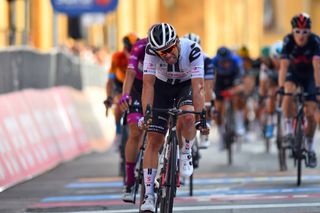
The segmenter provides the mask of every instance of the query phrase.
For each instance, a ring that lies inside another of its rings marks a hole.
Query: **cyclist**
[[[224,47],[220,47],[217,51],[216,56],[212,59],[214,66],[216,78],[215,91],[216,97],[215,106],[218,113],[216,122],[218,127],[218,131],[220,136],[220,141],[219,148],[222,149],[224,148],[223,136],[224,134],[224,128],[222,124],[222,118],[224,111],[224,96],[232,96],[232,101],[234,104],[236,126],[235,131],[238,136],[244,135],[245,131],[244,122],[243,107],[240,94],[243,90],[242,79],[244,72],[242,61],[240,57],[233,53],[228,48]]]
[[[257,60],[253,60],[250,55],[249,49],[244,45],[243,44],[236,52],[237,55],[242,59],[244,71],[243,82],[243,94],[241,94],[242,97],[240,103],[239,101],[239,105],[243,105],[244,111],[245,125],[248,130],[252,125],[249,124],[253,122],[255,115],[252,118],[252,113],[255,113],[255,105],[256,107],[254,95],[255,95],[256,90],[255,89],[257,85],[257,81],[259,70],[259,64],[257,68],[256,66],[257,64]]]
[[[255,69],[253,69],[254,60],[250,57],[250,53],[248,48],[245,46],[241,46],[237,51],[237,55],[242,59],[244,71],[243,84],[244,88],[244,92],[246,96],[251,95],[254,91],[256,83],[256,79],[257,73]]]
[[[280,92],[293,93],[296,91],[298,86],[302,86],[305,92],[313,94],[311,93],[320,92],[320,38],[315,34],[311,32],[311,20],[308,14],[304,13],[297,14],[291,19],[292,32],[285,37],[283,41],[284,42],[280,64],[279,82],[279,88]],[[316,124],[314,115],[317,109],[316,101],[317,97],[315,96],[306,97],[305,113],[307,126],[305,129],[305,140],[306,138],[308,152],[307,157],[308,167],[314,168],[317,164],[317,160],[314,145],[314,135],[316,127]],[[291,96],[284,96],[282,107],[285,123],[284,131],[285,137],[288,141],[293,141],[293,129],[292,118],[294,114],[293,105]]]
[[[143,62],[145,54],[145,49],[148,42],[148,38],[143,38],[135,43],[132,49],[129,57],[129,61],[128,68],[126,72],[126,76],[124,81],[123,88],[122,96],[120,100],[120,106],[123,111],[128,109],[127,122],[129,125],[129,134],[128,139],[126,145],[125,153],[126,165],[126,178],[125,191],[123,195],[123,200],[126,202],[133,202],[134,199],[133,188],[135,182],[134,177],[134,173],[136,158],[139,148],[139,143],[142,139],[143,133],[141,129],[139,129],[137,125],[138,121],[142,116],[141,96],[142,92]]]
[[[108,80],[106,84],[106,88],[107,98],[104,102],[106,109],[106,115],[109,109],[113,103],[118,103],[122,93],[123,82],[125,78],[126,71],[128,64],[128,60],[129,54],[134,44],[138,39],[135,33],[130,33],[123,37],[122,41],[124,46],[123,50],[114,53],[112,56],[111,66],[108,72]],[[114,113],[116,124],[116,132],[115,143],[119,143],[120,140],[121,130],[120,120],[121,116],[121,111],[119,105],[116,106]]]
[[[269,54],[270,62],[269,67],[265,70],[264,71],[266,74],[267,80],[266,84],[267,90],[266,96],[267,94],[266,103],[266,123],[264,131],[265,131],[264,134],[266,138],[270,138],[274,135],[273,134],[275,119],[274,113],[275,113],[276,98],[275,94],[277,89],[277,85],[280,65],[280,58],[283,45],[283,41],[277,41],[277,42],[272,45],[271,45]]]
[[[155,108],[172,108],[174,99],[176,99],[179,109],[188,110],[202,111],[205,99],[203,78],[204,74],[203,55],[200,46],[196,43],[184,38],[179,39],[173,26],[167,23],[160,23],[152,26],[149,31],[148,36],[149,43],[146,48],[146,53],[144,63],[142,102],[144,113],[148,104],[152,105]],[[168,114],[153,112],[153,116],[152,123],[147,125],[148,130],[147,141],[147,145],[144,156],[144,177],[146,193],[141,209],[143,211],[155,211],[154,183],[157,170],[158,156],[158,152],[164,141],[164,137],[167,131],[167,122]],[[200,129],[202,134],[209,134],[209,129],[204,125],[206,121],[200,120],[200,117],[187,114],[179,117],[177,123],[177,133],[180,137],[182,143],[180,147],[180,171],[183,176],[190,176],[193,172],[191,149],[196,133],[196,128]]]
[[[265,106],[265,98],[267,97],[268,93],[268,82],[269,76],[268,78],[269,69],[272,69],[272,62],[270,58],[270,44],[266,46],[262,47],[259,59],[260,63],[259,70],[259,85],[258,92],[259,96],[258,101],[258,111],[257,113],[259,121],[263,124],[265,119],[264,118],[265,112],[264,114]]]
[[[206,102],[210,102],[211,103],[211,107],[210,108],[214,107],[214,97],[212,93],[214,84],[213,82],[214,78],[214,69],[213,64],[211,58],[207,56],[208,55],[204,52],[203,51],[204,63],[204,70],[205,90],[205,98]],[[209,135],[200,135],[200,139],[199,148],[208,148],[210,145]],[[186,38],[199,44],[200,46],[201,41],[200,36],[196,34],[192,33],[188,33],[184,35],[184,38]],[[210,120],[208,120],[207,123],[210,123]]]

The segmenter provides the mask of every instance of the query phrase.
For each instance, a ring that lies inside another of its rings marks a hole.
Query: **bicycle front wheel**
[[[177,172],[176,174],[177,168],[177,141],[176,137],[172,137],[172,141],[170,142],[170,146],[169,161],[167,167],[167,171],[165,177],[165,191],[166,195],[164,200],[163,198],[162,202],[165,204],[160,206],[164,208],[159,209],[161,213],[172,213],[174,197],[175,197],[176,189],[176,178]]]
[[[278,153],[279,166],[279,170],[281,171],[285,171],[287,170],[286,157],[286,152],[285,148],[282,144],[282,125],[281,127],[282,121],[282,116],[281,112],[277,112],[277,130],[276,141]]]
[[[300,186],[301,184],[302,169],[303,151],[303,135],[302,124],[302,120],[301,118],[299,119],[298,117],[296,128],[295,134],[296,132],[296,138],[295,147],[293,147],[294,151],[294,157],[297,162],[297,186]]]

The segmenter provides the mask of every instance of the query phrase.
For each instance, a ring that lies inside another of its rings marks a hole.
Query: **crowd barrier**
[[[84,94],[76,90],[69,87],[54,87],[54,88],[43,90],[37,90],[31,89],[5,94],[0,96],[0,168],[0,192],[7,188],[44,172],[54,167],[60,163],[66,161],[73,159],[81,154],[90,152],[93,148],[92,144],[96,144],[97,140],[103,143],[111,143],[105,140],[101,131],[97,131],[100,127],[97,123],[91,105]]]
[[[91,61],[87,60],[82,60],[77,56],[64,49],[55,49],[49,52],[44,53],[30,47],[11,47],[4,49],[0,49],[0,94],[4,94],[9,92],[18,91],[25,89],[32,88],[42,89],[65,85],[70,86],[79,90],[83,89],[89,86],[101,87],[105,87],[106,74],[105,76],[106,68]]]

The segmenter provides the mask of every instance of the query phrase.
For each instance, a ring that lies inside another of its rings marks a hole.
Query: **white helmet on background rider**
[[[199,44],[200,46],[201,39],[200,41],[200,36],[194,33],[188,33],[183,36],[183,37],[195,42]]]
[[[273,59],[280,59],[283,46],[283,42],[281,41],[277,41],[277,42],[272,45],[271,44],[270,50],[269,57]]]
[[[170,24],[166,23],[159,23],[161,24],[157,24],[153,25],[149,31],[148,36],[148,40],[151,46],[151,48],[157,51],[162,50],[164,50],[170,47],[175,44],[177,40],[177,36],[176,31]]]

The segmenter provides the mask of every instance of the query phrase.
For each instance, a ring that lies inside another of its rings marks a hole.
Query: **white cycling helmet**
[[[186,38],[199,44],[200,46],[201,39],[200,41],[200,36],[196,34],[192,33],[188,33],[184,35],[184,38]]]
[[[281,41],[277,41],[277,42],[272,45],[271,44],[270,50],[269,57],[275,59],[280,59],[283,46],[283,42]]]
[[[177,39],[177,35],[175,30],[170,24],[166,23],[161,23],[159,24],[153,25],[149,31],[148,36],[148,40],[152,48],[157,51],[160,50],[164,50],[175,44]]]

